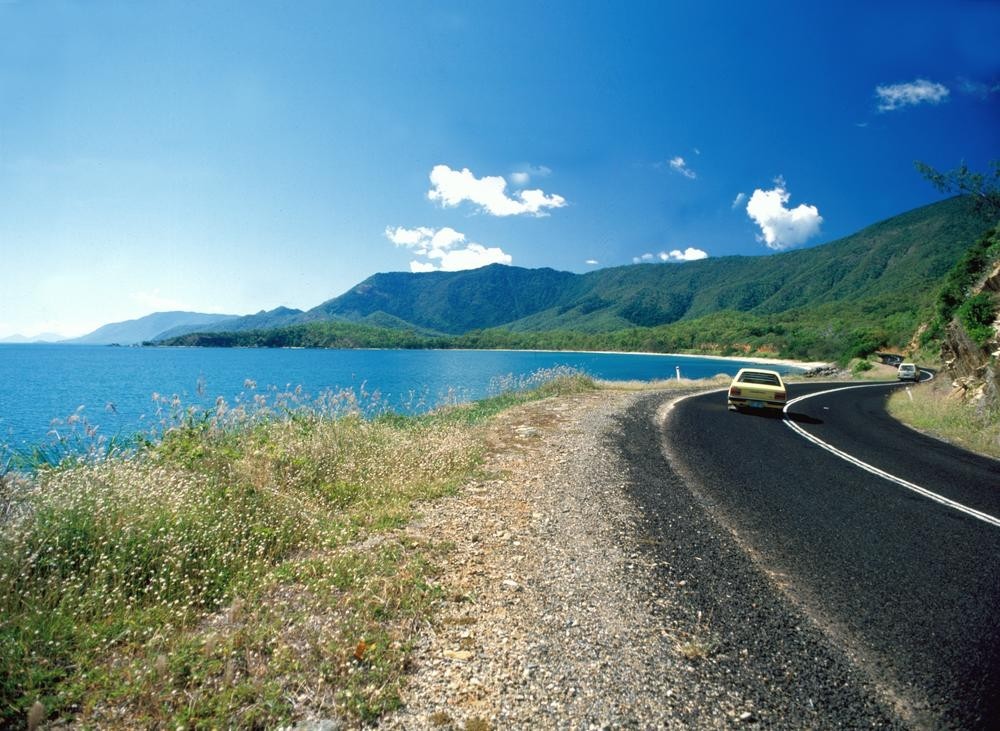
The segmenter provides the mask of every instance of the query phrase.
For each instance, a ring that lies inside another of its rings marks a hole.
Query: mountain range
[[[0,339],[0,343],[7,344],[49,344],[62,341],[65,337],[56,333],[46,332],[33,336],[26,336],[19,334],[14,334]]]
[[[113,344],[128,345],[156,339],[163,333],[185,325],[198,328],[211,327],[236,319],[236,316],[179,311],[167,311],[154,313],[138,319],[107,324],[83,336],[60,341],[66,344]]]
[[[200,344],[194,333],[256,333],[330,323],[409,332],[423,337],[462,336],[473,332],[499,330],[511,333],[572,332],[598,334],[681,324],[726,313],[745,313],[747,317],[802,316],[821,319],[829,314],[862,326],[891,322],[900,333],[917,326],[921,311],[929,310],[942,279],[987,226],[964,197],[956,197],[905,213],[828,244],[773,255],[718,257],[680,264],[640,264],[602,269],[584,274],[498,265],[457,272],[378,273],[340,295],[304,312],[284,307],[240,317],[185,313],[159,313],[137,320],[109,325],[73,342]]]

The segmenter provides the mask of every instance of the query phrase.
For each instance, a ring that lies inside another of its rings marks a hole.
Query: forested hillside
[[[919,324],[928,320],[943,279],[986,228],[966,198],[957,197],[889,219],[836,242],[799,251],[756,257],[727,257],[680,264],[644,264],[605,269],[581,275],[547,269],[532,270],[499,265],[458,272],[376,274],[344,294],[298,316],[289,327],[210,336],[186,336],[168,342],[178,344],[340,347],[509,347],[765,353],[817,359],[843,359],[885,347],[899,347],[908,342]]]

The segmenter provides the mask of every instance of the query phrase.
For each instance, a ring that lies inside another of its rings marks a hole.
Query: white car
[[[903,363],[898,366],[897,373],[897,380],[911,380],[917,383],[920,379],[920,371],[914,363]]]

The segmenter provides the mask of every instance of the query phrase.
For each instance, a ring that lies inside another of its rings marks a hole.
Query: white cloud
[[[430,239],[434,234],[434,230],[426,227],[419,227],[415,229],[407,229],[403,227],[397,227],[394,229],[387,227],[384,234],[397,246],[414,246],[419,245],[422,241]]]
[[[440,202],[443,207],[454,207],[467,200],[478,205],[481,210],[495,216],[505,216],[527,214],[537,216],[545,216],[549,214],[543,209],[560,208],[566,205],[566,199],[558,195],[547,195],[541,190],[534,189],[516,191],[513,199],[506,194],[506,180],[500,176],[488,176],[478,179],[467,167],[458,172],[445,165],[436,165],[430,173],[431,189],[427,195],[430,200]]]
[[[878,111],[882,112],[895,110],[903,107],[917,105],[922,103],[937,104],[945,100],[951,92],[942,84],[922,79],[917,79],[912,82],[878,86],[876,90],[876,95],[879,101],[878,106]]]
[[[509,177],[512,183],[516,185],[525,185],[530,181],[532,177],[547,177],[552,173],[551,169],[545,166],[535,166],[527,165],[511,173]]]
[[[730,207],[734,210],[740,207],[746,199],[746,193],[741,192],[737,194]]]
[[[423,227],[412,229],[401,227],[387,227],[384,232],[386,237],[397,246],[402,246],[413,251],[414,255],[424,259],[410,261],[411,272],[454,271],[478,268],[493,263],[509,264],[513,261],[510,255],[495,247],[486,247],[476,242],[467,242],[465,235],[449,227],[438,229]]]
[[[599,265],[599,261],[594,259],[587,259],[584,263],[590,266],[594,266]]]
[[[654,254],[648,252],[638,256],[633,257],[632,261],[637,264],[651,262],[658,260],[662,262],[680,262],[693,261],[709,257],[707,252],[693,247],[689,247],[684,250],[675,249],[668,252],[664,251]]]
[[[707,252],[693,247],[688,247],[683,251],[676,249],[669,252],[660,252],[658,255],[661,261],[680,262],[694,261],[702,259],[708,258]]]
[[[818,233],[823,220],[815,206],[802,204],[793,209],[786,208],[790,195],[786,189],[784,180],[779,177],[775,182],[775,188],[768,191],[756,189],[747,204],[746,209],[748,216],[761,228],[761,234],[757,236],[758,241],[763,241],[768,248],[775,250],[782,250],[799,245]]]
[[[695,172],[688,167],[683,157],[677,156],[670,160],[669,163],[671,169],[690,179],[695,179],[697,176]]]

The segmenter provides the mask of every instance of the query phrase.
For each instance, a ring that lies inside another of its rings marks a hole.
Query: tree
[[[1000,217],[1000,159],[989,162],[992,173],[978,173],[970,170],[964,161],[955,169],[945,172],[941,172],[921,161],[914,161],[915,168],[938,190],[945,193],[955,192],[972,196],[975,211],[992,224]]]

